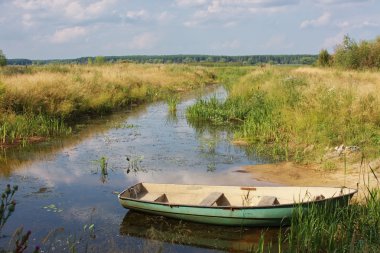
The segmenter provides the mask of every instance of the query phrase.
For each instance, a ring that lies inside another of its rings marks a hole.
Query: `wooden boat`
[[[222,186],[190,185],[143,183],[140,183],[128,188],[118,195],[119,201],[123,207],[134,210],[184,220],[196,222],[220,225],[239,226],[273,226],[286,225],[289,221],[295,208],[300,208],[307,209],[311,204],[320,205],[330,205],[336,207],[348,204],[350,200],[357,190],[343,187],[339,188],[329,187],[256,187]]]

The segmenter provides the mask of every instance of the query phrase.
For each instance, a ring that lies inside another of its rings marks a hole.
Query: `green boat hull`
[[[306,211],[311,204],[320,205],[332,205],[336,207],[347,205],[352,195],[346,195],[317,202],[289,205],[280,205],[268,207],[216,207],[198,206],[172,205],[164,203],[157,203],[146,201],[142,201],[131,199],[125,199],[119,198],[121,205],[126,208],[137,211],[183,220],[194,222],[227,226],[280,226],[289,224],[290,219],[295,209],[301,208]]]

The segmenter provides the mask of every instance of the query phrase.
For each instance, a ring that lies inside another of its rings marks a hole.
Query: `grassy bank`
[[[330,206],[319,206],[311,205],[307,211],[300,209],[294,211],[290,227],[283,227],[278,236],[278,244],[274,245],[269,241],[265,241],[265,234],[263,234],[260,245],[251,251],[256,253],[267,252],[307,252],[311,253],[334,252],[338,253],[353,252],[365,252],[372,253],[379,252],[380,246],[380,242],[378,239],[380,236],[380,197],[379,190],[368,191],[368,195],[365,203],[356,203],[348,206],[337,208]]]
[[[170,65],[126,64],[99,65],[56,65],[17,67],[5,67],[0,69],[0,145],[9,145],[27,140],[34,136],[50,137],[56,135],[67,134],[71,132],[70,123],[75,122],[83,115],[99,115],[108,113],[116,109],[135,104],[162,99],[172,94],[197,88],[213,82],[215,77],[213,73],[205,68],[193,66],[177,65]]]
[[[300,162],[307,161],[319,161],[327,151],[333,147],[343,144],[347,146],[358,146],[369,157],[380,157],[380,95],[380,72],[361,72],[305,67],[286,67],[268,66],[248,69],[232,68],[228,70],[235,73],[235,79],[227,79],[229,96],[225,102],[221,102],[214,99],[207,101],[199,101],[187,110],[187,117],[191,120],[209,121],[215,124],[234,124],[236,128],[234,135],[235,140],[249,144],[260,154],[265,155],[277,160],[288,160]]]

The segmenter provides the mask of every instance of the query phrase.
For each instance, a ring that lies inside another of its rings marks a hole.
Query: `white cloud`
[[[342,29],[354,29],[371,28],[375,28],[380,27],[380,22],[373,21],[367,20],[363,20],[359,21],[344,21],[337,23],[337,26]]]
[[[65,5],[64,9],[66,17],[75,19],[80,20],[89,19],[100,16],[101,15],[107,13],[108,8],[114,3],[115,3],[115,0],[101,0],[94,3],[87,5],[81,4],[77,1],[71,1],[66,5]]]
[[[365,3],[370,1],[372,0],[316,0],[316,3],[319,4],[325,5],[326,3],[326,5],[331,4],[349,4],[358,3],[360,4]]]
[[[229,28],[237,26],[238,22],[234,21],[230,21],[226,23],[225,22],[224,27]]]
[[[71,1],[67,0],[15,0],[13,3],[16,7],[27,10],[49,9],[56,9],[66,5],[66,4]]]
[[[206,4],[206,3],[210,1],[208,0],[177,0],[175,1],[177,5],[182,7],[197,6]]]
[[[34,23],[32,15],[28,13],[24,14],[22,16],[22,24],[26,27],[30,27],[34,25]]]
[[[274,13],[286,10],[291,6],[296,4],[301,0],[210,0],[204,1],[195,1],[197,8],[191,19],[184,22],[184,26],[193,27],[202,24],[214,19],[219,20],[227,20],[232,18],[235,19],[244,16],[248,16],[253,14],[251,13]],[[192,1],[181,0],[176,3],[182,6],[190,5]]]
[[[50,15],[56,18],[63,15],[67,18],[78,20],[90,19],[101,15],[106,14],[110,6],[116,2],[116,0],[101,0],[87,4],[85,2],[78,0],[15,0],[13,3],[17,8],[29,11],[34,11],[37,15],[39,11],[44,13],[44,15]]]
[[[97,15],[102,14],[107,10],[109,6],[116,2],[115,0],[103,0],[96,2],[89,5],[88,5],[86,9],[85,9],[87,14],[93,15]]]
[[[183,26],[189,27],[193,27],[197,26],[200,22],[195,20],[189,20],[191,21],[187,21],[183,23],[185,25]]]
[[[158,41],[158,37],[155,34],[147,32],[146,33],[140,34],[132,38],[132,40],[129,44],[128,46],[130,49],[141,50],[146,49],[150,49],[154,47]]]
[[[64,28],[56,31],[52,37],[51,35],[50,41],[57,44],[64,43],[71,41],[77,38],[85,36],[88,32],[86,28],[78,26],[74,27]]]
[[[330,22],[331,17],[331,13],[327,12],[326,12],[321,15],[321,16],[316,19],[306,20],[303,21],[300,26],[301,28],[314,27],[318,27],[326,25]]]
[[[166,11],[159,13],[158,17],[157,18],[158,21],[161,22],[167,22],[173,19],[174,16],[171,14],[170,14]]]
[[[135,11],[128,11],[126,15],[127,18],[132,19],[144,19],[142,20],[148,19],[149,15],[149,14],[146,10],[142,9],[143,10]]]

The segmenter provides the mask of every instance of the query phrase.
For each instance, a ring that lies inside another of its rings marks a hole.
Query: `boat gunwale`
[[[356,189],[345,187],[329,187],[319,186],[321,187],[315,186],[310,187],[296,186],[285,186],[283,187],[298,188],[319,188],[342,189],[347,189],[352,190],[352,192],[341,195],[323,199],[319,200],[315,200],[296,203],[288,204],[269,205],[259,206],[216,206],[194,205],[184,204],[170,203],[158,202],[145,200],[141,200],[127,197],[120,196],[125,192],[139,184],[144,184],[144,182],[140,182],[124,190],[118,194],[118,200],[126,200],[141,203],[146,203],[150,204],[167,206],[171,207],[183,207],[202,208],[221,209],[226,210],[230,210],[235,211],[233,210],[250,209],[250,210],[257,209],[268,209],[268,208],[272,209],[293,207],[302,206],[306,206],[312,204],[320,204],[332,200],[340,199],[344,197],[348,197],[353,198],[351,197],[359,191]],[[221,186],[219,185],[200,185],[182,184],[180,185],[196,186]],[[180,184],[161,184],[162,185],[178,185]],[[242,187],[240,186],[227,186],[230,187]],[[161,183],[149,183],[158,185]],[[277,186],[269,186],[274,188]]]

